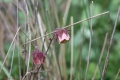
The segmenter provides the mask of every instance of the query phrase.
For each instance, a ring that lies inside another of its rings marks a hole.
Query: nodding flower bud
[[[57,36],[59,43],[65,43],[69,41],[70,39],[70,37],[67,29],[57,29],[57,31],[55,33],[56,37]]]
[[[39,51],[38,47],[36,45],[35,49],[32,54],[33,56],[33,58],[34,64],[38,64],[41,65],[44,61],[46,56],[44,52],[43,51]]]

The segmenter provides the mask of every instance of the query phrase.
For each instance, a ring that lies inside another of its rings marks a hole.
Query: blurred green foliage
[[[74,68],[74,79],[77,80],[80,78],[80,71],[79,67],[80,63],[80,54],[82,53],[82,76],[82,80],[84,79],[86,67],[87,61],[88,49],[89,44],[90,32],[89,28],[90,24],[89,25],[88,21],[83,23],[75,25],[74,26]],[[101,51],[104,41],[105,35],[108,31],[108,22],[107,15],[103,15],[94,19],[93,20],[93,29],[92,46],[90,59],[90,63],[88,73],[88,79],[90,79],[93,77],[95,70],[96,66],[97,66]],[[120,20],[119,18],[118,24],[114,38],[112,48],[110,51],[110,55],[107,72],[106,75],[105,80],[113,80],[115,77],[120,67],[119,63],[120,61],[120,24]],[[93,0],[94,4],[93,16],[102,12],[109,11],[110,13],[110,34],[113,33],[112,32],[116,17],[118,8],[120,5],[120,0]],[[66,25],[69,25],[70,23],[70,17],[73,16],[74,22],[90,17],[90,5],[92,0],[72,0],[72,1],[69,12],[68,13],[67,21]],[[60,22],[61,26],[63,22],[62,18],[64,13],[62,10],[60,6],[65,2],[64,0],[60,1],[61,0],[56,0],[56,6],[58,15]],[[104,55],[101,63],[99,67],[99,70],[96,76],[96,80],[100,80],[101,76],[101,72],[103,68],[106,56],[108,46],[109,44],[107,39],[107,45],[105,49]],[[70,42],[65,46],[68,46],[66,51],[67,51],[66,55],[67,71],[70,76]],[[15,59],[14,65],[16,62],[16,66],[15,64],[12,71],[12,75],[13,75],[17,77],[14,73],[18,73],[18,64],[17,54],[16,54],[14,59]],[[19,11],[19,23],[21,24],[25,22],[25,16],[23,12]],[[51,18],[54,15],[49,11],[51,11],[51,9],[48,1],[46,0],[45,0],[43,5],[44,5],[47,10],[48,8],[49,13]],[[82,46],[82,49],[81,48],[80,46],[83,39],[82,37],[83,35],[83,28],[84,30],[84,42]],[[8,42],[5,46],[6,53],[9,48],[9,44]],[[4,0],[4,2],[9,3],[12,1],[10,0]],[[46,22],[46,25],[50,25],[51,24]],[[54,23],[55,28],[57,26],[55,22]],[[7,73],[4,73],[8,75],[7,71],[4,71]],[[120,79],[120,76],[117,78]],[[109,34],[109,38],[108,39],[110,38],[110,36]],[[80,50],[82,50],[83,51],[81,52]],[[23,62],[25,62],[24,61],[20,61]],[[47,20],[49,19],[44,19]],[[47,30],[50,31],[52,30]],[[17,53],[17,48],[16,51]],[[0,64],[1,66],[1,61]],[[25,63],[20,63],[23,64]],[[42,17],[44,17],[43,15]],[[48,29],[50,29],[49,27]],[[22,58],[20,59],[22,60]],[[38,9],[39,11],[39,8]]]

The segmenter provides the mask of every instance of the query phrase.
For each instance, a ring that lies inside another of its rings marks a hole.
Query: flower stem
[[[49,44],[46,52],[45,55],[47,55],[47,53],[53,40],[55,36],[55,33],[51,39],[50,37],[50,43]],[[33,80],[34,80],[38,73],[38,72],[42,65],[40,65],[37,69],[37,73],[36,71],[34,78],[33,76]]]
[[[37,71],[34,76],[33,79],[34,80],[38,73],[40,68],[41,68],[41,64],[37,69]]]
[[[55,33],[51,39],[50,37],[50,42],[48,46],[47,50],[45,54],[47,54],[48,51],[53,40],[55,36]]]

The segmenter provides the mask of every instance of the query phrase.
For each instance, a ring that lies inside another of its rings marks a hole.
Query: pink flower
[[[34,51],[33,52],[33,58],[34,64],[38,64],[41,65],[44,61],[46,56],[44,52],[43,51],[39,51],[38,47],[36,46]]]
[[[59,41],[59,43],[64,43],[70,40],[70,35],[69,37],[68,30],[66,29],[57,29],[57,31],[55,33]]]

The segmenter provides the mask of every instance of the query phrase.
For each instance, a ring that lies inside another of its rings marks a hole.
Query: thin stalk
[[[37,18],[38,6],[38,0],[34,0],[34,9],[35,7],[34,14],[34,25],[32,26],[36,26],[37,24]]]
[[[27,75],[33,73],[37,73],[37,71],[33,70],[31,71],[26,73],[22,79],[23,80],[24,80]],[[47,72],[51,70],[47,70],[45,71],[38,71],[38,73],[45,72]]]
[[[9,48],[4,60],[0,69],[0,74],[1,72],[1,71],[3,68],[5,62],[7,58],[9,53],[10,53],[10,50],[13,44],[13,42],[14,42],[17,35],[20,29],[20,27],[19,27],[15,35]]]
[[[119,70],[114,80],[117,80],[117,78],[120,72],[120,68]]]
[[[105,48],[108,36],[108,33],[106,33],[105,39],[103,44],[102,51],[101,50],[99,61],[97,66],[95,70],[94,76],[93,76],[92,80],[94,80],[98,70],[100,64],[102,59]]]
[[[20,56],[19,43],[19,31],[18,34],[17,38],[18,42],[17,41],[18,45],[17,44],[18,48],[18,59],[19,71],[19,80],[21,80],[21,69],[20,60]],[[19,28],[19,24],[18,26],[19,22],[18,19],[19,21],[18,16],[18,10],[19,4],[19,0],[17,0],[17,28]]]
[[[82,25],[83,29],[82,34],[82,41],[80,45],[80,68],[79,66],[80,72],[80,80],[82,80],[82,50],[84,42],[84,29],[85,23],[83,23],[83,27]]]
[[[67,4],[66,5],[64,16],[64,25],[66,25],[67,17],[68,17],[68,13],[70,8],[71,2],[73,0],[68,0]]]
[[[114,27],[110,41],[107,54],[104,66],[102,74],[101,80],[104,80],[104,78],[106,74],[108,63],[109,59],[110,51],[114,37],[114,36],[116,29],[119,17],[120,13],[120,5],[118,11],[118,12],[114,26]]]
[[[73,63],[73,59],[74,47],[74,28],[75,27],[71,26],[71,67],[70,76],[70,80],[74,79],[73,78],[73,68],[74,70]],[[73,24],[73,17],[71,17],[71,24]]]
[[[26,33],[21,29],[20,29],[23,33],[28,39],[29,40],[30,40]],[[35,47],[35,46],[32,42],[31,44]]]
[[[14,59],[14,55],[15,47],[15,42],[13,45],[13,52],[12,57],[10,70],[10,74],[8,80],[11,80],[11,76],[10,78],[12,69]]]
[[[31,39],[31,35],[30,32],[31,34],[30,28],[29,15],[28,7],[27,3],[28,2],[24,0],[25,6],[25,10],[26,18],[26,22],[28,22],[28,23],[25,27],[26,31],[28,28],[28,40]],[[25,56],[27,67],[26,74],[29,70],[29,66],[30,58],[31,47],[31,44],[28,44],[28,54],[25,55]],[[28,80],[28,76],[27,75],[27,80]],[[25,48],[26,50],[26,45]]]
[[[94,16],[90,17],[86,19],[84,19],[74,23],[64,27],[62,28],[67,28],[71,26],[75,25],[88,20],[91,19],[95,18],[102,15],[107,14],[110,12],[108,11],[106,12],[104,12]],[[37,38],[29,41],[23,44],[24,45],[34,41],[46,36],[47,36],[56,32],[56,30],[47,34]]]
[[[29,67],[30,58],[31,48],[31,44],[29,44],[28,49],[29,50],[28,53],[29,53],[28,58],[27,71],[28,73]],[[29,38],[28,41],[30,39],[31,41],[31,34],[30,25],[28,23],[28,34]],[[29,20],[29,19],[28,18],[28,20]]]
[[[52,35],[54,36],[50,39],[50,43],[49,44],[46,52],[45,55],[47,55],[48,51],[53,40],[55,35]],[[40,65],[37,69],[37,73],[36,71],[34,78],[33,76],[33,80],[34,80],[38,73],[40,68],[41,68],[42,65]]]
[[[53,49],[52,52],[55,59],[56,69],[58,71],[58,75],[57,73],[58,77],[57,76],[58,80],[60,79],[61,80],[61,74],[59,62],[56,55],[55,50],[52,44],[51,47]],[[46,10],[48,21],[48,22],[50,26],[50,31],[52,29],[53,31],[52,24],[49,13],[48,14],[48,10]],[[55,11],[56,19],[57,21],[57,15]],[[61,26],[58,24],[57,24],[59,28]],[[59,23],[59,22],[59,18],[57,22]],[[53,5],[55,6],[54,2]],[[55,0],[53,0],[53,1],[54,1]],[[56,10],[56,9],[55,8],[55,10]]]
[[[44,33],[43,30],[44,32],[43,28],[41,18],[39,13],[37,13],[37,16],[39,27],[41,35],[42,37],[43,35],[44,37]],[[44,42],[44,46],[45,50],[47,50],[47,46],[46,41],[45,43],[44,40],[46,38],[43,37],[42,40]]]
[[[28,21],[28,36],[29,34],[28,38],[29,36],[28,40],[31,39],[30,29],[29,20],[29,13],[28,8],[27,1],[25,1],[25,5],[26,13],[26,21]],[[32,44],[29,44],[28,49],[29,52],[28,53],[27,67],[27,71],[25,72],[28,72],[29,68],[30,55],[31,45]]]
[[[60,22],[57,14],[57,10],[55,5],[55,1],[53,0],[51,0],[53,9],[54,11],[54,15],[56,20],[55,20],[57,23],[58,28],[60,28]]]
[[[85,76],[85,80],[87,80],[88,68],[89,68],[90,58],[91,51],[92,41],[92,19],[90,19],[90,35],[89,46],[88,55],[87,64]],[[91,5],[90,9],[91,7],[90,12],[91,17],[93,15],[92,11],[93,13],[93,1],[92,1]]]
[[[51,39],[50,37],[50,42],[47,49],[45,54],[47,55],[48,51],[53,40],[55,36],[55,33]]]
[[[25,31],[27,32],[27,25],[29,22],[27,20],[27,15],[26,17],[27,13],[27,4],[25,0],[24,1],[25,7],[25,11],[23,11],[25,14],[25,23],[26,23],[24,27]],[[24,47],[24,52],[25,50],[24,55],[25,53],[24,60],[26,64],[26,61],[27,57],[26,59],[27,53],[27,45],[24,45],[26,46],[22,46]],[[24,73],[26,73],[26,65],[24,65]],[[21,28],[21,30],[27,37],[27,34],[25,34],[25,33]],[[27,38],[29,38],[28,36],[26,39],[25,37],[25,42],[27,42]]]
[[[42,50],[41,48],[42,52],[44,48],[44,42],[46,41],[46,37],[45,36],[42,46]],[[46,28],[45,33],[46,35],[47,30]]]
[[[33,79],[34,80],[38,73],[42,65],[40,65],[37,69],[37,71],[34,76]]]

